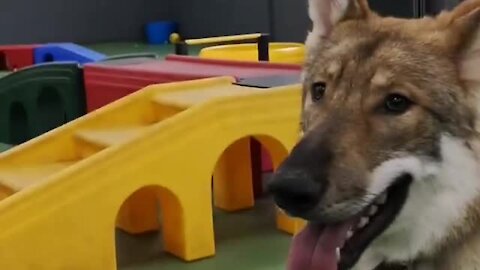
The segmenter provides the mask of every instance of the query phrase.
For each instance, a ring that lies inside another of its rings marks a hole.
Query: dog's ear
[[[447,28],[446,42],[451,52],[455,55],[458,60],[460,78],[464,81],[469,88],[475,88],[475,90],[480,90],[480,1],[476,0],[466,0],[459,5],[452,11],[438,17],[440,23]]]
[[[371,12],[369,8],[367,0],[309,0],[309,15],[313,23],[313,32],[321,36],[328,36],[335,25],[339,22],[351,19],[362,19],[367,17]]]
[[[307,37],[306,44],[307,48],[311,48],[314,47],[320,43],[322,38],[329,36],[336,24],[342,21],[348,20],[359,19],[357,20],[366,19],[371,14],[373,14],[370,9],[367,0],[309,0],[309,15],[314,27]]]

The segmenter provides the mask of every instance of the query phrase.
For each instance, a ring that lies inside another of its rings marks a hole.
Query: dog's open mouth
[[[370,205],[363,210],[361,214],[350,219],[340,224],[330,225],[321,225],[310,222],[305,229],[294,238],[289,257],[288,270],[346,270],[352,268],[372,241],[382,234],[395,219],[402,208],[407,196],[409,187],[413,177],[409,175],[404,175],[397,180],[386,192],[381,195]]]

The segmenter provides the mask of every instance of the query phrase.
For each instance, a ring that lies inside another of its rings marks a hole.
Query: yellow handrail
[[[263,35],[259,33],[256,33],[252,34],[246,34],[238,35],[224,36],[212,37],[206,38],[192,39],[185,40],[185,43],[189,45],[198,45],[215,43],[230,42],[246,40],[252,40],[260,38]]]

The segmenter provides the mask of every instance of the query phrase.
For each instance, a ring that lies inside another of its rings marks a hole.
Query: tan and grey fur
[[[302,125],[305,140],[311,145],[327,144],[335,157],[328,165],[328,187],[317,210],[324,219],[342,219],[370,203],[374,195],[383,192],[400,172],[406,171],[414,176],[407,201],[394,223],[368,247],[353,270],[371,270],[383,263],[402,263],[415,270],[480,270],[480,13],[480,1],[465,1],[452,11],[444,12],[437,16],[418,19],[383,18],[370,10],[366,0],[310,0],[310,15],[314,26],[307,39],[308,57],[305,65]],[[413,107],[405,114],[394,116],[382,113],[381,109],[385,96],[398,92],[413,101]],[[316,103],[311,102],[310,88],[316,82],[325,82],[327,87],[324,98]]]

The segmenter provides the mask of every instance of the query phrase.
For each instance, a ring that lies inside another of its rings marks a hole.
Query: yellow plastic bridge
[[[214,174],[214,201],[216,206],[231,211],[253,207],[253,196],[249,155],[249,136],[253,136],[270,150],[274,164],[278,165],[298,139],[298,119],[300,115],[300,85],[264,90],[235,86],[232,78],[217,78],[188,82],[150,86],[140,91],[0,155],[0,269],[19,270],[56,270],[65,269],[116,270],[114,227],[119,227],[131,233],[137,233],[162,228],[165,250],[187,261],[208,257],[215,254],[214,232],[212,217],[212,196],[211,181]],[[292,232],[302,224],[278,214],[278,225],[281,229]]]

